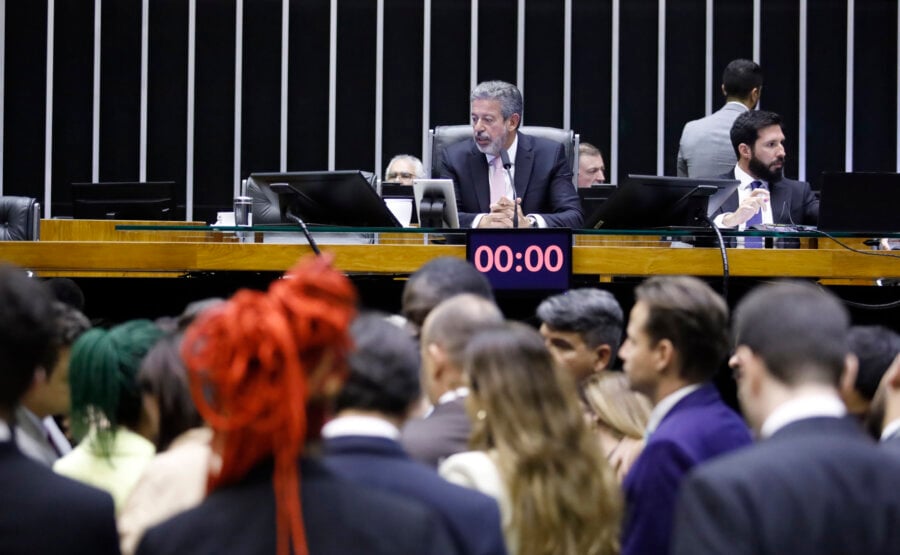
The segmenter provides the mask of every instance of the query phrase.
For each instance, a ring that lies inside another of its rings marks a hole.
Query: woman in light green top
[[[54,470],[58,473],[108,491],[114,498],[117,511],[121,508],[144,469],[155,453],[154,440],[159,426],[143,407],[142,397],[136,375],[143,357],[162,335],[162,331],[149,320],[132,320],[108,330],[93,329],[80,336],[72,347],[69,374],[72,403],[71,421],[73,434],[80,442],[76,448],[55,463]]]

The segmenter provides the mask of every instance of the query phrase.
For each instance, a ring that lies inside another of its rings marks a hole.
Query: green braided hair
[[[79,442],[93,428],[96,432],[96,442],[89,446],[105,458],[109,460],[118,425],[136,428],[141,416],[142,398],[137,379],[137,374],[143,357],[163,334],[162,330],[149,320],[132,320],[107,330],[97,328],[87,331],[77,339],[72,348],[69,375],[72,403],[71,423],[74,436]]]

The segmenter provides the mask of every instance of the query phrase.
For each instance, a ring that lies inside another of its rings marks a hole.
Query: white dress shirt
[[[779,430],[794,422],[806,419],[820,417],[829,417],[840,418],[846,416],[846,407],[836,394],[818,393],[803,396],[787,401],[775,409],[765,420],[760,430],[760,438],[766,438],[770,437]]]

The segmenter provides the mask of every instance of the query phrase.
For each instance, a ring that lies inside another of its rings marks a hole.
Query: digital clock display
[[[495,290],[522,290],[563,291],[569,288],[572,271],[572,231],[566,228],[529,229],[471,229],[467,235],[467,259],[479,271],[486,275]]]

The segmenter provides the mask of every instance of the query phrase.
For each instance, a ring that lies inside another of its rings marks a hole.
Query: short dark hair
[[[432,309],[443,301],[458,294],[471,293],[492,301],[494,300],[493,292],[489,281],[469,263],[462,259],[453,257],[439,257],[427,262],[411,275],[405,285],[402,296],[402,315],[419,329]]]
[[[32,382],[36,369],[41,366],[49,372],[55,364],[57,356],[52,301],[48,291],[19,268],[5,263],[0,263],[0,327],[0,409],[11,411],[18,403]]]
[[[197,410],[192,398],[186,368],[180,353],[181,343],[184,336],[180,333],[171,333],[162,337],[147,353],[141,362],[137,377],[137,381],[141,391],[155,397],[159,403],[159,434],[156,441],[157,452],[165,451],[178,436],[186,431],[203,425],[203,420]]]
[[[854,387],[865,399],[872,400],[881,380],[889,366],[900,351],[900,334],[883,326],[871,325],[869,326],[852,326],[848,333],[849,349],[859,359],[859,368]]]
[[[355,320],[350,329],[354,344],[349,359],[349,371],[347,379],[336,401],[336,410],[353,409],[371,410],[403,418],[413,402],[420,398],[421,392],[419,377],[419,353],[415,340],[405,331],[376,314],[363,314]]]
[[[745,345],[764,361],[770,375],[791,387],[803,382],[823,383],[837,387],[844,369],[845,357],[849,350],[848,344],[849,314],[836,296],[824,289],[806,282],[782,281],[759,286],[743,298],[735,310],[734,323],[734,342],[736,346]]]
[[[722,83],[727,96],[743,99],[747,98],[754,88],[762,87],[763,81],[763,76],[761,68],[757,63],[746,59],[735,59],[729,63],[723,71],[722,78]]]
[[[728,309],[724,299],[708,285],[697,278],[685,276],[657,276],[646,280],[636,288],[636,300],[647,305],[648,313],[644,330],[655,344],[664,339],[671,340],[681,365],[680,372],[682,378],[693,383],[707,381],[713,377],[728,352]]]
[[[580,288],[546,298],[537,308],[537,316],[548,327],[558,331],[578,333],[589,348],[595,348],[604,344],[609,345],[615,355],[621,340],[624,318],[622,309],[615,297],[607,291],[594,288]]]
[[[739,144],[746,144],[753,148],[759,136],[759,130],[774,125],[782,126],[782,118],[777,113],[760,110],[748,110],[737,117],[732,126],[730,133],[731,141],[737,158],[740,159]]]

